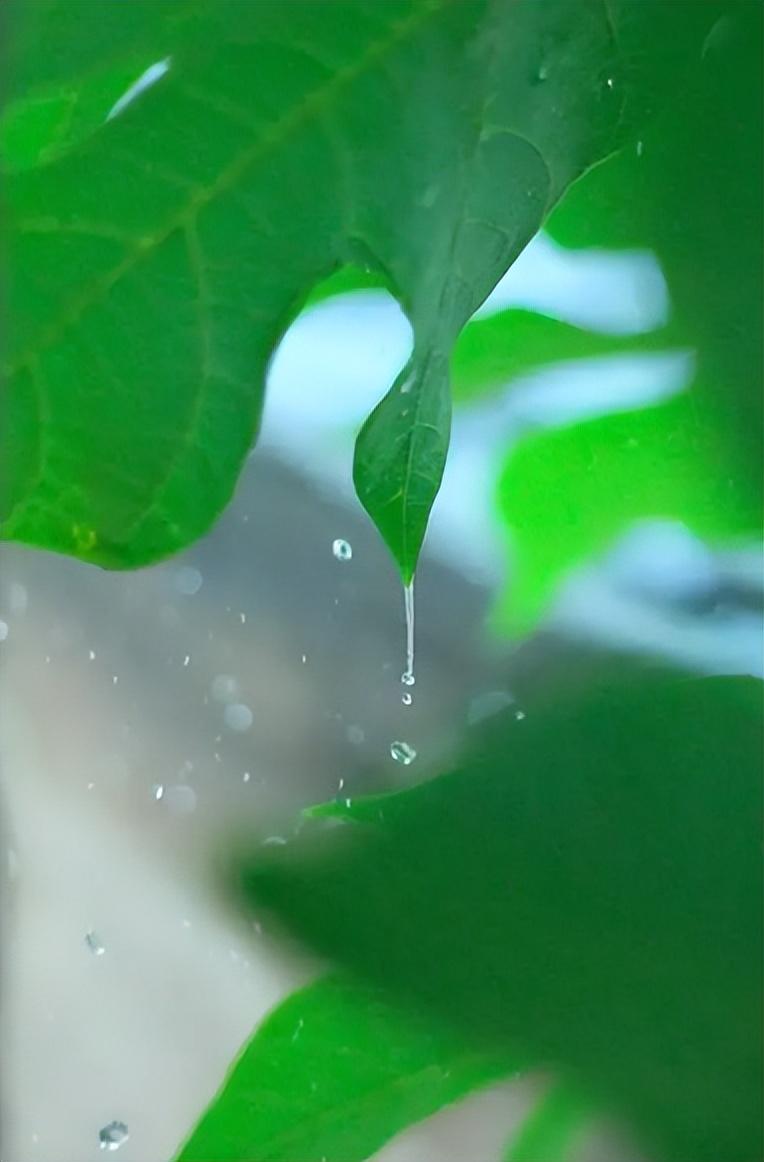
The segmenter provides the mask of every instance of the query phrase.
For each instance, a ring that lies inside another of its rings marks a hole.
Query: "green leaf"
[[[3,374],[0,512],[2,535],[117,568],[142,565],[182,548],[206,530],[228,500],[259,423],[266,366],[279,336],[315,284],[349,262],[372,268],[395,290],[414,330],[414,356],[359,436],[355,468],[357,490],[407,579],[411,577],[443,469],[449,425],[448,359],[459,330],[541,223],[545,213],[579,172],[612,150],[627,126],[648,113],[655,94],[699,47],[712,13],[681,13],[654,0],[624,0],[615,10],[601,3],[407,0],[242,5],[234,0],[109,6],[107,21],[73,22],[71,6],[47,0],[41,9],[21,4],[14,24],[18,45],[10,134],[17,163],[32,167],[7,177],[8,328]],[[64,124],[67,93],[86,106],[113,66],[99,53],[116,19],[134,22],[124,42],[131,61],[172,57],[169,74],[98,132],[104,100],[72,134]],[[66,61],[46,68],[42,52],[62,26]],[[643,52],[648,26],[654,47]],[[21,129],[39,123],[27,141]]]
[[[341,977],[328,977],[292,995],[267,1018],[243,1051],[221,1091],[179,1153],[178,1162],[362,1162],[402,1128],[425,1117],[474,1088],[515,1071],[518,1062],[508,1056],[476,1052],[452,1032],[391,1001],[380,989]]]
[[[477,1045],[507,1046],[528,1063],[558,1069],[590,1105],[627,1121],[650,1156],[673,1162],[756,1162],[762,1131],[762,867],[762,686],[749,679],[636,679],[623,672],[618,685],[581,689],[555,704],[527,705],[524,720],[509,712],[485,725],[457,771],[400,794],[334,805],[332,814],[346,821],[323,836],[305,836],[302,860],[291,850],[257,863],[245,875],[246,890],[320,950],[462,1030]]]
[[[591,1113],[589,1107],[566,1082],[555,1082],[529,1115],[506,1151],[503,1162],[563,1162],[567,1157],[578,1133]]]
[[[451,363],[452,391],[456,403],[467,403],[480,396],[504,389],[515,379],[555,364],[571,361],[632,352],[637,341],[640,350],[658,350],[665,348],[670,339],[661,329],[644,336],[598,334],[560,320],[522,309],[513,308],[470,321],[461,333],[455,347]]]
[[[563,428],[526,435],[508,459],[499,483],[498,506],[511,530],[511,579],[496,610],[496,624],[505,632],[519,635],[530,630],[554,596],[561,576],[603,553],[631,522],[648,518],[680,520],[694,533],[712,542],[754,531],[760,518],[756,505],[731,489],[724,450],[698,417],[695,401],[685,392],[673,399],[637,410],[608,415]]]

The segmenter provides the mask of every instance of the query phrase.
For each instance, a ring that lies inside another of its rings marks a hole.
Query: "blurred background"
[[[650,250],[567,250],[540,234],[470,324],[455,364],[456,410],[451,454],[416,581],[416,680],[411,707],[401,704],[405,643],[402,590],[392,560],[352,494],[351,469],[354,432],[408,357],[410,329],[394,300],[381,289],[333,295],[302,312],[273,357],[263,431],[230,506],[212,533],[186,553],[152,569],[120,575],[9,545],[0,552],[0,752],[2,852],[2,1157],[5,1162],[90,1162],[106,1144],[125,1162],[169,1162],[258,1020],[317,967],[305,954],[274,939],[266,920],[239,914],[218,885],[224,854],[246,834],[251,844],[289,844],[302,806],[322,799],[409,784],[439,772],[472,726],[511,704],[521,719],[532,693],[579,685],[631,656],[697,673],[762,674],[762,547],[750,534],[702,540],[683,519],[682,505],[613,514],[622,498],[601,486],[602,528],[585,560],[559,559],[530,594],[518,579],[525,560],[508,511],[522,493],[513,475],[516,449],[564,433],[588,433],[590,425],[634,410],[657,415],[692,386],[694,348],[663,337],[673,309],[664,273]],[[494,1158],[537,1090],[528,1082],[478,1095],[400,1136],[377,1156],[387,1162]],[[578,1159],[636,1159],[630,1143],[601,1127],[581,1144]],[[516,341],[502,364],[502,327],[512,336],[531,319],[546,327],[543,356],[524,360]],[[575,496],[560,519],[578,533]],[[508,623],[519,606],[525,619],[521,634]],[[540,499],[551,510],[561,499],[552,491]]]

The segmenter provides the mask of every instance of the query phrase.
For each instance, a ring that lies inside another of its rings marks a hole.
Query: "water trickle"
[[[404,587],[404,608],[406,628],[406,663],[404,671],[401,676],[401,683],[409,688],[415,684],[414,664],[415,660],[415,616],[414,593],[414,578]]]
[[[91,930],[85,935],[85,943],[90,952],[94,955],[99,957],[104,955],[105,951],[105,947],[98,936],[96,932]]]
[[[340,538],[336,538],[332,544],[332,553],[337,560],[344,562],[349,561],[352,557],[352,547],[349,542]]]
[[[390,746],[390,753],[392,758],[397,762],[405,766],[410,765],[416,759],[417,755],[415,748],[405,741],[393,741]]]
[[[112,1152],[118,1150],[123,1143],[129,1138],[128,1126],[124,1123],[119,1121],[113,1121],[99,1130],[99,1139],[100,1149]]]

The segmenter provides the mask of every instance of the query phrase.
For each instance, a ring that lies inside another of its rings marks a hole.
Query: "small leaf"
[[[451,1032],[390,1000],[382,990],[341,977],[328,977],[292,995],[268,1017],[242,1052],[224,1086],[179,1153],[176,1162],[354,1162],[363,1162],[399,1131],[476,1088],[516,1070],[518,1062],[510,1056],[476,1052]]]

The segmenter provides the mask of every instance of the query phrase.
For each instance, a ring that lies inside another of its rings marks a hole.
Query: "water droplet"
[[[183,566],[175,573],[175,587],[178,592],[185,596],[191,596],[196,594],[202,586],[203,580],[202,574],[197,568],[190,566]]]
[[[233,676],[225,674],[218,674],[213,679],[210,689],[213,697],[216,701],[224,703],[232,702],[236,697],[239,689],[237,680]]]
[[[606,77],[606,86],[611,92],[614,88],[615,82],[613,76]]]
[[[188,667],[191,661],[191,657],[189,654],[185,655],[183,661],[183,665],[184,667]]]
[[[245,771],[242,776],[242,780],[244,783],[248,783],[251,779],[251,774],[249,771]]]
[[[642,140],[638,140],[636,144],[636,153],[637,157],[642,157],[644,152],[644,143]]]
[[[105,947],[98,936],[96,932],[91,930],[85,935],[85,944],[92,954],[99,957],[105,954]]]
[[[157,801],[161,800],[164,795],[164,785],[159,783],[152,786],[151,791],[153,798]]]
[[[417,756],[417,752],[411,745],[404,741],[393,741],[390,746],[390,753],[392,758],[397,762],[405,766],[411,765]]]
[[[242,624],[246,624],[246,613],[242,611],[239,614],[239,619]]]
[[[515,713],[515,719],[522,722],[526,717],[526,713],[522,710],[517,710]]]
[[[25,586],[18,582],[12,582],[9,588],[9,601],[11,612],[18,615],[22,615],[26,612],[28,603],[28,594]]]
[[[118,679],[119,681],[118,675],[113,675],[112,678],[112,682],[114,685],[118,684]]]
[[[413,699],[413,695],[407,691],[402,694],[401,699],[402,704],[407,707],[412,705]]]
[[[467,714],[467,721],[469,725],[474,725],[493,716],[506,708],[514,702],[514,698],[509,692],[502,690],[495,690],[483,693],[477,696],[470,702]]]
[[[340,561],[349,561],[352,557],[352,547],[348,541],[338,538],[333,541],[332,546],[332,552],[335,558]]]
[[[415,685],[415,678],[414,674],[407,670],[402,673],[401,678],[401,683],[405,685],[410,687]]]
[[[224,720],[226,725],[232,730],[239,732],[243,732],[249,729],[253,722],[253,713],[249,707],[241,703],[233,703],[226,706],[224,712]]]
[[[354,745],[361,745],[365,740],[365,734],[363,730],[359,725],[351,724],[346,728],[346,736],[349,742]]]
[[[169,810],[175,814],[192,814],[196,808],[197,798],[195,790],[186,784],[178,784],[166,788],[163,796]]]
[[[9,632],[9,628],[8,624],[4,621],[0,619],[0,641],[3,641],[7,639]]]
[[[88,657],[90,661],[92,661],[96,659],[96,653],[94,650],[90,649],[88,653]]]
[[[101,1150],[116,1151],[129,1138],[128,1128],[125,1123],[118,1121],[113,1121],[99,1130],[99,1141]]]
[[[535,78],[537,83],[542,83],[548,79],[549,75],[549,65],[545,62],[541,62],[536,72]]]
[[[307,655],[302,653],[301,658],[301,663],[306,665],[307,661]]]

